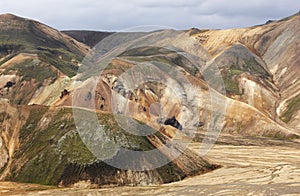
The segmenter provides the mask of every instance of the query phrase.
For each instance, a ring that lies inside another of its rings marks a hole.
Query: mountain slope
[[[167,143],[172,143],[172,139],[162,132],[157,132],[152,129],[154,134],[145,136],[137,136],[130,134],[116,122],[113,115],[109,113],[97,112],[100,121],[104,128],[100,134],[109,135],[108,141],[113,142],[115,141],[124,148],[117,151],[115,155],[106,160],[96,157],[83,141],[83,137],[75,125],[72,108],[63,102],[72,96],[71,91],[78,87],[73,85],[73,76],[75,76],[83,58],[89,52],[89,47],[58,31],[38,22],[8,14],[0,16],[0,43],[1,47],[0,82],[1,87],[0,102],[0,125],[1,129],[0,142],[0,179],[4,180],[66,186],[72,186],[77,183],[84,182],[90,182],[91,186],[112,185],[137,185],[166,183],[180,180],[186,177],[204,173],[219,167],[210,163],[195,153],[181,146],[171,146],[160,149],[161,146]],[[131,165],[131,161],[143,168],[151,167],[147,170],[138,171],[127,169],[118,169],[109,165],[108,162],[121,157],[129,157],[128,150],[141,151],[147,151],[158,148],[156,155],[148,161],[149,157],[140,157],[140,159],[127,159],[126,164]],[[157,162],[163,159],[167,164],[150,170],[153,162]],[[85,117],[90,116],[91,110],[82,110],[86,113]],[[103,145],[98,140],[94,145]],[[87,127],[82,128],[86,131],[92,131]]]
[[[212,144],[220,132],[236,135],[277,138],[283,140],[300,139],[299,119],[300,111],[300,88],[299,45],[300,15],[263,25],[249,28],[226,30],[197,30],[181,31],[167,30],[145,33],[111,33],[72,31],[67,33],[74,38],[40,23],[8,14],[0,16],[0,123],[1,127],[0,144],[0,179],[6,180],[68,186],[84,182],[94,186],[109,185],[131,185],[168,183],[218,168],[194,152],[177,145],[177,141],[188,143],[198,135],[207,134],[203,144]],[[133,162],[139,166],[152,166],[146,157],[136,158],[125,150],[147,151],[159,148],[159,157],[149,157],[155,160],[172,160],[166,165],[153,170],[135,171],[114,168],[93,154],[93,149],[103,149],[111,149],[108,141],[113,141],[121,145],[113,156],[104,160],[110,162],[119,156],[127,158],[122,166],[128,166]],[[89,124],[93,111],[103,128],[95,134],[80,135],[82,130],[74,125],[77,117],[85,125],[82,129],[90,133]],[[84,42],[91,46],[102,40],[91,53],[89,47],[79,41]],[[76,116],[76,111],[81,111],[83,115]],[[182,154],[176,159],[172,159],[177,153]],[[221,78],[223,82],[215,84],[216,80]],[[221,72],[210,72],[212,68]],[[132,123],[136,123],[138,127],[131,127]],[[86,142],[86,137],[92,140]],[[101,136],[108,135],[109,139]]]
[[[209,50],[212,55],[216,57],[218,63],[222,68],[224,60],[229,67],[236,64],[237,58],[241,58],[242,49],[235,54],[231,53],[231,58],[221,53],[228,53],[228,50],[236,45],[243,45],[245,50],[254,57],[248,56],[246,60],[251,60],[253,57],[259,61],[252,65],[257,70],[249,71],[245,70],[241,72],[233,70],[236,74],[241,76],[241,73],[251,73],[251,78],[243,79],[236,83],[235,81],[235,88],[237,92],[235,98],[251,105],[263,111],[271,117],[280,122],[282,120],[289,124],[293,128],[299,129],[299,109],[294,108],[299,108],[297,98],[300,92],[299,77],[300,70],[299,65],[299,43],[300,39],[298,34],[300,22],[300,14],[294,15],[282,20],[259,26],[248,28],[228,30],[218,30],[206,31],[193,35],[197,39]],[[248,82],[253,83],[251,93],[247,93],[241,96],[239,94],[242,89],[250,89],[247,85]],[[249,97],[256,95],[261,94],[262,99],[254,102]],[[293,108],[287,104],[291,103],[296,106]],[[265,72],[262,76],[259,69]],[[256,74],[261,75],[255,79],[254,78]],[[245,83],[245,80],[250,81]]]
[[[91,48],[93,47],[102,40],[106,37],[114,33],[112,32],[106,32],[90,31],[70,30],[66,31],[61,31],[64,33],[75,39],[80,42],[85,44],[91,47]]]
[[[2,62],[5,62],[21,52],[33,54],[38,54],[41,59],[54,66],[65,74],[69,76],[76,74],[76,68],[89,49],[89,48],[66,35],[56,30],[38,22],[22,18],[9,14],[0,15],[0,35],[1,39],[0,46],[0,55]]]
[[[287,123],[292,128],[300,129],[299,120],[299,110],[300,104],[298,100],[300,90],[299,87],[299,67],[298,63],[299,39],[298,31],[299,23],[299,13],[278,21],[273,21],[264,25],[256,26],[248,28],[228,30],[201,30],[193,29],[189,31],[191,35],[197,39],[210,53],[214,58],[215,62],[220,66],[226,87],[227,95],[232,98],[249,104],[262,111],[271,118],[281,123]],[[100,42],[104,37],[108,36],[108,34],[100,32],[96,35],[92,36],[96,32],[69,31],[68,34],[78,40],[90,39],[94,39],[96,43]]]
[[[1,116],[0,123],[2,130],[2,140],[0,148],[2,152],[0,161],[1,169],[0,179],[23,182],[53,185],[70,186],[81,181],[88,181],[95,186],[106,185],[129,185],[158,184],[171,182],[180,180],[186,177],[204,173],[216,168],[217,166],[209,163],[193,152],[187,149],[168,149],[169,152],[161,151],[159,155],[150,159],[168,159],[172,157],[170,152],[174,153],[178,150],[183,150],[177,160],[171,161],[164,166],[148,171],[133,171],[115,168],[95,157],[81,140],[80,134],[76,129],[71,108],[51,108],[43,106],[18,107],[3,103],[0,103],[0,110]],[[168,138],[158,133],[154,135],[145,137],[133,136],[129,134],[118,125],[111,114],[103,113],[98,113],[99,119],[104,126],[107,134],[115,140],[122,138],[122,146],[131,149],[145,151],[158,148],[157,144],[168,141]],[[147,163],[148,157],[141,159],[142,163],[138,163],[146,166],[152,163]],[[118,156],[129,156],[124,152],[120,151]],[[90,112],[86,111],[88,117]]]
[[[25,105],[34,103],[38,99],[42,99],[43,104],[47,105],[52,103],[50,95],[59,96],[61,92],[72,76],[76,75],[77,70],[83,58],[89,50],[89,47],[54,29],[38,22],[31,20],[22,18],[9,14],[0,15],[0,56],[1,60],[0,69],[1,76],[0,87],[0,97],[8,100],[12,103]]]

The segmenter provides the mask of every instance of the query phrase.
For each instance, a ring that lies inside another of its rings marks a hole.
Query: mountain
[[[0,30],[0,54],[1,66],[0,71],[1,75],[0,86],[0,94],[2,98],[8,99],[11,103],[18,104],[30,104],[31,100],[44,96],[42,99],[49,99],[51,94],[55,93],[59,94],[63,89],[62,81],[68,80],[75,75],[82,59],[89,52],[89,47],[54,29],[38,22],[32,20],[21,18],[10,14],[6,14],[0,16],[0,21],[1,25]],[[44,87],[54,88],[51,92],[48,88],[45,93],[49,93],[46,98],[43,94]],[[6,84],[14,84],[12,89]],[[41,94],[37,93],[39,90]]]
[[[38,22],[31,20],[22,18],[9,14],[1,15],[0,24],[1,22],[1,53],[2,63],[7,60],[7,57],[12,58],[12,56],[21,52],[28,52],[47,55],[50,57],[48,53],[57,54],[54,52],[61,52],[63,57],[66,56],[65,58],[69,57],[70,53],[78,57],[82,57],[88,52],[89,48],[83,44],[60,32],[52,28]],[[53,51],[49,50],[52,49]],[[62,53],[65,52],[66,54]]]
[[[166,30],[151,32],[108,33],[85,31],[59,31],[35,21],[7,14],[0,16],[0,88],[0,124],[1,128],[0,147],[0,179],[13,181],[66,186],[73,186],[79,183],[88,183],[92,188],[109,184],[118,185],[136,185],[168,183],[216,169],[220,166],[188,149],[185,145],[205,134],[203,141],[204,147],[214,142],[220,134],[229,134],[233,136],[263,137],[281,140],[297,141],[300,137],[300,78],[299,55],[300,39],[299,34],[300,15],[297,14],[282,20],[248,28],[223,30],[208,30],[192,29],[184,31]],[[135,166],[149,169],[138,171],[116,168],[107,163],[121,162],[126,169],[134,161]],[[156,156],[135,157],[130,154],[130,150],[144,152],[158,149]],[[111,149],[112,141],[119,145],[115,153],[111,155],[105,151],[97,154],[94,149]],[[150,170],[152,163],[161,160],[169,161],[163,166]],[[90,127],[96,122],[100,122],[101,128],[94,130]],[[125,157],[125,163],[118,160]],[[87,138],[95,140],[94,144]]]
[[[166,161],[166,164],[152,170],[133,171],[129,169],[119,169],[111,166],[94,155],[82,140],[74,122],[72,108],[68,107],[71,102],[65,104],[64,100],[72,96],[72,85],[77,71],[80,67],[82,59],[89,52],[90,48],[65,34],[45,25],[35,21],[18,17],[10,14],[0,15],[1,55],[0,78],[1,91],[0,112],[1,135],[0,140],[1,145],[0,170],[0,179],[13,181],[65,186],[71,186],[82,181],[87,181],[98,186],[110,184],[123,185],[160,184],[181,180],[186,177],[208,172],[220,166],[210,163],[195,153],[182,146],[170,147],[157,151],[152,158],[152,162]],[[123,158],[131,155],[125,149],[131,149],[137,151],[146,151],[158,149],[165,143],[170,142],[169,137],[159,132],[154,135],[147,136],[136,136],[128,134],[114,119],[112,114],[97,111],[97,114],[105,129],[111,140],[123,139],[121,145],[125,150],[117,153]],[[136,164],[144,168],[152,164],[143,158],[135,160]],[[89,110],[82,110],[87,116],[89,116]],[[113,161],[116,157],[112,157],[109,161]]]
[[[271,118],[283,123],[287,123],[292,128],[300,129],[299,120],[299,109],[300,105],[299,100],[299,80],[298,51],[297,46],[299,39],[297,32],[299,25],[299,13],[278,21],[270,21],[265,24],[249,28],[226,30],[206,30],[192,29],[189,31],[193,37],[203,44],[204,47],[208,49],[214,60],[221,68],[222,73],[224,80],[228,97],[244,102],[262,111]],[[97,32],[79,31],[65,32],[72,37],[80,41],[89,43],[88,39],[94,39],[93,46],[111,34],[104,32],[98,32],[98,34],[93,36]],[[250,85],[256,85],[255,92],[252,92],[253,88]],[[253,99],[253,94],[259,95]]]
[[[91,47],[93,47],[102,40],[106,37],[111,35],[114,33],[112,32],[106,32],[90,31],[70,30],[66,31],[61,31],[64,33],[75,39],[80,42],[85,44]]]
[[[161,167],[147,171],[134,171],[115,168],[111,166],[99,159],[93,154],[90,151],[82,141],[81,136],[76,129],[71,108],[54,108],[43,106],[17,107],[9,104],[1,103],[1,121],[2,131],[1,144],[5,144],[0,147],[1,153],[1,180],[5,180],[43,184],[52,185],[71,186],[80,181],[88,181],[92,184],[97,184],[98,186],[110,184],[115,185],[127,185],[158,184],[171,182],[180,180],[186,177],[195,175],[210,171],[218,167],[217,165],[213,165],[194,153],[188,150],[184,150],[178,158]],[[144,137],[132,136],[119,126],[111,114],[107,114],[99,113],[99,119],[106,128],[107,134],[114,139],[122,138],[122,146],[132,149],[144,151],[159,148],[159,143],[169,141],[167,137],[159,133],[154,136]],[[173,158],[168,153],[162,152],[153,159],[166,159]],[[146,160],[142,160],[145,167],[149,164]],[[131,156],[125,152],[119,152],[124,156]],[[174,154],[179,149],[170,149]]]
[[[194,35],[210,52],[213,55],[217,62],[231,71],[231,79],[228,81],[235,81],[234,90],[236,91],[232,97],[251,105],[262,111],[269,116],[279,122],[282,120],[291,127],[299,130],[300,126],[299,122],[299,94],[300,90],[299,79],[299,45],[300,39],[297,33],[299,29],[300,17],[299,13],[290,17],[264,25],[250,28],[229,30],[209,31],[204,32]],[[238,94],[244,89],[244,95],[238,95]],[[230,83],[226,85],[231,89]]]

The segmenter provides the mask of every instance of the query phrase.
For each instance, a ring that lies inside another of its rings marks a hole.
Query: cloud
[[[166,26],[178,29],[187,29],[192,27],[205,28],[231,28],[249,26],[263,23],[269,19],[279,19],[290,15],[299,11],[300,5],[300,1],[296,0],[253,0],[245,2],[238,0],[125,0],[66,0],[62,1],[56,0],[45,0],[41,1],[31,0],[0,0],[0,13],[11,13],[22,16],[35,19],[59,29],[84,29],[107,30],[119,30],[135,26],[146,25],[155,25]]]
[[[163,0],[165,1],[157,0],[147,0],[139,1],[137,0],[133,2],[135,3],[139,6],[147,8],[160,8],[164,7],[171,8],[180,8],[194,6],[202,3],[204,1],[190,0]]]

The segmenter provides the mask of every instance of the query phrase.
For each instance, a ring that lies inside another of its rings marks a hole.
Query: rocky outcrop
[[[179,130],[182,130],[182,126],[177,120],[175,116],[171,117],[173,118],[168,118],[164,121],[164,125],[169,125],[174,127]]]

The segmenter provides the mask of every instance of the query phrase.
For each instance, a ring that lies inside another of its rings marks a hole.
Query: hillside
[[[85,44],[92,48],[93,47],[106,37],[114,33],[112,32],[107,32],[89,31],[83,31],[77,30],[71,31],[73,30],[69,30],[67,31],[61,31],[64,33],[75,39],[80,42]]]
[[[70,37],[56,30],[41,23],[31,20],[22,18],[9,14],[1,15],[0,20],[1,28],[0,26],[1,48],[1,57],[2,63],[12,58],[17,54],[21,52],[26,53],[33,53],[38,54],[45,60],[50,60],[54,61],[58,56],[62,56],[61,62],[54,64],[59,70],[63,71],[68,68],[68,66],[67,62],[70,62],[73,58],[79,62],[80,62],[82,57],[85,56],[88,51],[88,47],[83,44],[78,42]],[[63,67],[62,65],[59,65],[63,63],[67,64]]]
[[[0,58],[1,62],[0,69],[0,94],[1,98],[8,99],[11,103],[16,104],[26,105],[31,103],[32,99],[36,99],[40,97],[46,102],[46,99],[51,99],[51,94],[59,95],[64,88],[63,81],[69,81],[72,76],[76,75],[77,70],[83,58],[89,50],[89,47],[54,29],[38,22],[22,18],[10,14],[0,15]],[[46,87],[52,87],[53,90],[42,91]]]
[[[299,64],[299,46],[300,38],[298,34],[300,22],[300,16],[299,13],[290,17],[264,25],[255,27],[241,29],[212,31],[206,31],[194,35],[210,52],[222,68],[224,66],[230,69],[230,79],[227,85],[231,91],[235,91],[233,98],[247,103],[266,113],[272,118],[279,122],[281,120],[288,124],[292,128],[299,129],[299,91],[300,93],[299,76],[300,71]],[[240,94],[244,88],[244,95]]]
[[[300,129],[299,120],[299,91],[300,93],[299,84],[298,47],[299,37],[297,33],[299,25],[299,13],[278,21],[273,21],[264,25],[241,29],[225,30],[206,30],[192,29],[189,31],[190,35],[199,41],[204,48],[208,50],[213,59],[219,66],[223,77],[228,97],[248,104],[258,109],[274,120],[281,124],[287,124],[293,129]],[[84,37],[89,37],[89,39],[94,39],[94,44],[98,43],[104,38],[110,35],[102,32],[98,32],[97,36],[88,36],[96,33],[95,32],[75,31],[69,31],[69,35],[84,42]]]
[[[300,15],[296,14],[288,18],[263,25],[248,28],[225,30],[205,30],[193,29],[184,31],[166,30],[151,32],[108,33],[87,31],[69,31],[61,32],[41,23],[9,14],[0,15],[0,125],[1,129],[0,142],[0,180],[4,180],[70,187],[83,183],[91,187],[99,187],[105,185],[147,185],[168,183],[211,171],[220,167],[213,159],[209,160],[204,156],[217,140],[219,135],[227,134],[231,137],[242,137],[259,138],[258,141],[294,142],[300,139],[300,69],[299,65],[300,37]],[[204,143],[198,154],[187,147],[192,141]],[[132,152],[150,152],[155,149],[156,154],[152,155],[135,156]],[[167,163],[153,168],[156,162],[161,161]]]
[[[100,160],[92,154],[82,141],[80,137],[80,133],[76,130],[71,108],[51,108],[43,106],[17,107],[2,103],[0,106],[2,134],[1,141],[1,157],[0,161],[1,171],[0,180],[6,180],[53,185],[70,186],[80,181],[90,181],[91,184],[98,185],[127,185],[158,184],[171,182],[180,180],[186,177],[207,172],[218,166],[212,165],[191,151],[185,150],[176,160],[172,161],[165,165],[154,170],[146,171],[132,171],[115,168]],[[121,145],[129,149],[136,149],[144,151],[160,147],[155,145],[162,137],[165,143],[168,138],[158,133],[156,135],[144,137],[133,136],[129,134],[119,126],[111,114],[98,113],[99,119],[105,127],[105,134],[113,138],[123,138]],[[155,157],[151,159],[172,159],[169,154],[162,152]],[[148,164],[143,160],[135,160],[144,162],[135,164]],[[118,156],[130,156],[123,152],[119,152],[124,154]],[[181,149],[168,149],[175,151]],[[185,162],[184,166],[181,162]]]
[[[103,160],[91,152],[91,148],[99,148],[99,146],[86,146],[80,132],[75,125],[72,108],[68,107],[71,102],[64,103],[65,99],[72,98],[72,92],[77,86],[73,87],[74,78],[83,58],[89,52],[89,47],[58,31],[38,22],[8,14],[0,16],[1,52],[0,81],[1,87],[0,114],[1,135],[0,179],[21,182],[26,182],[60,186],[75,186],[73,184],[89,182],[90,186],[115,185],[138,185],[167,183],[180,180],[187,177],[205,173],[219,167],[207,161],[184,146],[178,145],[160,149],[163,144],[171,142],[171,138],[160,132],[152,135],[142,136],[129,135],[115,120],[112,114],[98,111],[98,116],[104,127],[101,134],[107,135],[108,145],[115,140],[122,149],[117,151],[117,155]],[[113,167],[107,163],[112,161],[117,162],[119,157],[129,157],[132,150],[139,152],[155,150],[154,156],[148,161],[149,157],[143,157],[133,161],[141,168],[136,172],[129,162],[136,157],[129,158],[127,169]],[[156,168],[152,169],[152,164],[161,161],[167,163]],[[86,118],[92,113],[82,108]],[[83,127],[83,131],[91,131],[88,127]],[[148,126],[153,133],[157,131]]]

